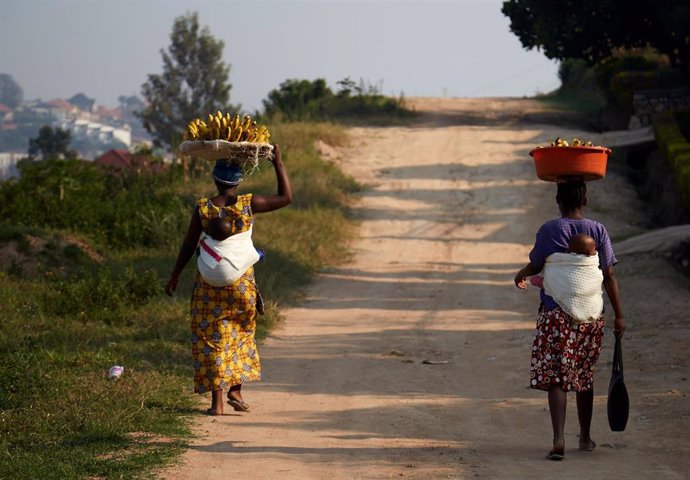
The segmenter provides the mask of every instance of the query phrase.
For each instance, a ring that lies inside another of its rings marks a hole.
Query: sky
[[[284,80],[325,78],[330,86],[346,77],[381,86],[384,95],[468,97],[525,96],[548,92],[558,87],[557,64],[537,51],[524,51],[517,37],[509,31],[509,20],[501,12],[502,0],[406,1],[323,0],[319,1],[273,0],[235,1],[117,0],[0,0],[0,73],[10,74],[23,89],[25,99],[68,98],[81,91],[101,104],[115,108],[118,96],[139,94],[148,75],[162,72],[161,49],[167,49],[174,18],[196,10],[201,24],[209,27],[212,35],[224,42],[223,60],[230,64],[231,103],[241,103],[244,111],[260,109],[264,98]]]

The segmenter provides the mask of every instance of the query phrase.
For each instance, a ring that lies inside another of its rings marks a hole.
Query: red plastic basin
[[[555,182],[561,177],[575,176],[583,177],[585,181],[597,180],[605,177],[608,156],[612,150],[605,147],[568,147],[547,147],[537,148],[528,153],[533,157],[537,177],[542,180]]]

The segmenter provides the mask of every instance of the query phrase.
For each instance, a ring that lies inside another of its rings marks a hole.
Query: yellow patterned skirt
[[[194,362],[194,392],[199,393],[225,389],[234,385],[261,379],[260,361],[255,340],[257,290],[254,275],[254,269],[250,267],[244,275],[228,287],[215,287],[206,283],[198,274],[192,295],[190,311],[192,335],[191,339]]]

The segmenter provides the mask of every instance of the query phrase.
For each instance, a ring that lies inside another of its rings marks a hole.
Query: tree
[[[29,139],[29,147],[28,152],[30,157],[34,157],[38,155],[44,160],[62,158],[72,158],[76,157],[76,152],[69,148],[71,140],[71,131],[45,125],[39,130],[38,137]]]
[[[135,113],[142,110],[146,107],[145,103],[136,95],[128,95],[130,96],[123,95],[118,96],[118,101],[124,113]]]
[[[503,3],[502,11],[511,21],[510,30],[517,35],[525,49],[541,49],[548,58],[562,60],[569,58],[583,59],[592,65],[610,56],[614,50],[622,48],[654,47],[658,52],[668,55],[672,65],[678,68],[686,78],[690,78],[690,2],[673,0],[508,0]]]
[[[93,112],[96,102],[94,98],[89,97],[81,92],[74,95],[66,101],[75,106],[84,112]]]
[[[23,90],[15,81],[11,75],[2,73],[4,74],[0,74],[0,102],[14,109],[20,105],[23,99]]]
[[[165,145],[172,148],[179,141],[188,121],[216,111],[237,111],[229,102],[231,85],[228,81],[230,66],[222,61],[223,42],[214,38],[207,27],[200,29],[197,12],[176,18],[170,37],[171,43],[167,50],[161,50],[163,61],[163,74],[150,74],[147,81],[142,87],[142,94],[147,103],[147,107],[138,113],[146,129],[154,138],[156,146]]]
[[[287,118],[291,120],[302,119],[313,117],[320,118],[323,104],[325,100],[334,96],[333,92],[328,86],[325,79],[317,79],[313,81],[293,79],[288,79],[281,83],[278,89],[270,91],[267,99],[263,101],[265,113],[269,116],[279,112]]]

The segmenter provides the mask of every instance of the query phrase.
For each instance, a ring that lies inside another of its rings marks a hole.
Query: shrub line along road
[[[557,215],[554,186],[536,180],[528,150],[557,136],[581,136],[598,144],[602,137],[546,124],[561,117],[550,113],[538,124],[541,106],[530,100],[484,99],[462,100],[415,99],[416,108],[424,113],[414,127],[352,128],[352,145],[333,160],[367,187],[352,206],[361,223],[351,262],[321,274],[299,307],[285,311],[286,319],[260,348],[265,379],[242,390],[252,412],[239,414],[226,407],[226,416],[200,418],[199,437],[183,457],[182,464],[163,472],[167,479],[313,479],[456,478],[535,479],[685,478],[689,470],[687,388],[681,373],[687,372],[687,329],[680,324],[689,308],[686,283],[664,261],[652,258],[622,258],[618,270],[630,329],[624,352],[632,406],[630,424],[626,433],[610,433],[606,421],[605,406],[613,338],[608,331],[595,384],[594,438],[600,445],[594,453],[577,451],[577,423],[574,396],[570,397],[566,433],[566,461],[558,463],[543,460],[551,444],[546,394],[528,389],[529,359],[538,298],[536,289],[521,294],[511,282],[514,274],[525,262],[538,225]],[[636,201],[621,176],[611,174],[590,189],[591,216],[604,221],[614,237],[640,232]],[[665,304],[663,316],[649,304],[649,286]]]

